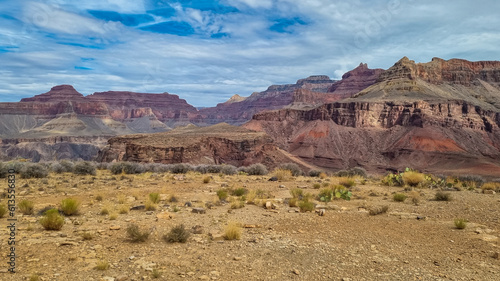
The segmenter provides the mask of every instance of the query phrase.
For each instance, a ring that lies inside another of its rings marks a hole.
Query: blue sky
[[[500,1],[371,0],[338,1],[328,0],[283,0],[153,1],[96,0],[84,1],[54,0],[42,1],[0,0],[0,101],[14,101],[48,91],[54,85],[71,84],[84,95],[99,91],[118,90],[158,93],[167,92],[178,95],[196,106],[213,106],[235,94],[247,96],[253,92],[265,90],[270,84],[286,84],[311,75],[324,74],[337,79],[345,72],[364,62],[372,68],[388,68],[404,55],[418,62],[428,62],[434,57],[476,60],[500,60],[500,16]]]

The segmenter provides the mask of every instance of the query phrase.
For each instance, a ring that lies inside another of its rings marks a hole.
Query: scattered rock
[[[247,228],[257,228],[262,227],[260,225],[250,224],[246,224],[242,227]]]
[[[192,209],[192,213],[205,214],[206,212],[207,211],[203,208],[197,207],[199,208],[194,208]]]
[[[185,202],[184,206],[187,207],[192,207],[192,203],[188,201],[189,202]]]
[[[300,271],[297,269],[293,269],[292,272],[293,273],[297,275],[300,275]]]
[[[236,256],[232,259],[235,261],[240,261],[243,259],[240,257]]]
[[[271,202],[269,201],[267,201],[265,205],[265,208],[269,210],[274,209],[276,209],[277,206]]]
[[[152,211],[148,211],[144,214],[148,215],[152,215],[154,212]]]
[[[103,277],[99,280],[104,281],[115,281],[116,279],[112,277],[106,276],[104,277]]]
[[[500,259],[500,253],[499,252],[495,252],[492,257],[496,259]]]
[[[224,233],[215,232],[211,232],[210,231],[209,236],[212,239],[210,240],[216,241],[220,241],[224,240]]]
[[[320,216],[324,216],[326,212],[326,210],[324,209],[318,209],[320,210],[316,210],[316,213]]]
[[[203,232],[203,226],[199,225],[195,225],[197,226],[193,226],[191,231],[192,231],[193,234],[202,234]]]
[[[127,281],[129,279],[128,276],[124,275],[119,275],[121,276],[116,277],[115,281]]]
[[[156,216],[157,220],[158,219],[166,220],[174,218],[173,217],[173,215],[168,212],[164,211],[165,212],[158,213]]]
[[[108,228],[111,230],[119,230],[122,228],[120,226],[116,225],[112,225]]]
[[[131,207],[130,210],[143,210],[145,209],[145,205],[138,205]]]
[[[279,188],[285,188],[287,186],[283,185],[279,185]]]
[[[272,177],[267,181],[278,181],[278,178],[276,176],[274,176]]]

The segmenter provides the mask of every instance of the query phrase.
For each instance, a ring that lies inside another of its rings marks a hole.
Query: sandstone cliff
[[[500,99],[497,82],[500,75],[494,75],[497,62],[480,62],[474,63],[457,60],[446,61],[435,59],[431,63],[420,66],[404,58],[380,76],[378,82],[351,98],[338,102],[327,104],[308,110],[285,109],[257,114],[243,127],[263,131],[272,136],[280,147],[309,162],[326,168],[341,169],[360,165],[373,171],[411,167],[430,172],[457,173],[471,173],[493,175],[500,173],[500,109],[497,105]]]
[[[261,132],[257,132],[222,123],[208,127],[200,127],[192,126],[180,127],[168,132],[152,134],[132,135],[113,137],[108,142],[108,146],[100,153],[98,160],[103,162],[120,161],[150,162],[171,164],[176,163],[207,164],[231,164],[237,166],[244,166],[256,163],[262,163],[270,167],[274,167],[283,162],[295,162],[287,154],[276,147],[270,137]]]
[[[348,98],[370,86],[376,83],[379,78],[380,74],[385,71],[382,69],[369,69],[366,64],[361,63],[358,67],[348,72],[343,75],[341,80],[334,83],[328,90],[328,92],[333,94],[339,96],[339,99]]]

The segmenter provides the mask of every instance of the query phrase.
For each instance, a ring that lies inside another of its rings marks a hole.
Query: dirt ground
[[[45,231],[38,222],[41,216],[17,214],[17,273],[7,273],[6,259],[8,235],[6,217],[1,219],[0,244],[1,259],[0,280],[38,280],[70,280],[155,280],[153,271],[159,276],[156,280],[402,280],[499,280],[500,270],[498,232],[500,228],[500,196],[496,194],[482,194],[479,190],[450,192],[453,200],[446,202],[433,200],[436,190],[418,189],[422,199],[417,206],[408,199],[404,202],[396,202],[392,200],[394,192],[409,193],[402,188],[383,186],[376,180],[370,180],[365,184],[358,183],[352,190],[352,201],[335,200],[327,204],[315,201],[326,208],[325,216],[320,216],[315,212],[303,212],[282,202],[291,197],[290,189],[299,187],[315,195],[320,191],[312,187],[314,183],[335,183],[336,178],[322,179],[301,176],[285,182],[269,182],[269,176],[228,176],[212,175],[209,184],[201,181],[206,175],[192,173],[176,176],[170,174],[112,175],[107,171],[98,171],[97,176],[78,176],[71,174],[50,174],[47,179],[17,179],[17,201],[28,199],[35,202],[35,213],[49,205],[57,207],[61,200],[69,197],[78,199],[81,203],[79,216],[65,217],[66,222],[60,231]],[[267,209],[260,205],[247,204],[241,209],[231,209],[231,204],[215,204],[219,200],[215,192],[225,186],[233,188],[261,189],[272,197],[261,202],[273,202],[276,209]],[[203,233],[191,235],[187,243],[166,243],[162,237],[173,227],[183,223],[188,229],[200,225]],[[134,210],[118,215],[119,206],[131,207],[145,204],[150,192],[160,192],[162,200],[155,211]],[[134,244],[127,238],[126,227],[133,223],[151,232],[148,241]],[[228,222],[238,222],[242,227],[241,239],[228,241],[221,237]],[[367,210],[372,206],[390,206],[386,214],[370,215]],[[469,222],[464,230],[455,229],[454,218],[466,218]],[[96,265],[106,261],[110,267],[104,270],[95,269]],[[193,207],[203,207],[207,211],[203,214],[192,213]],[[102,208],[110,209],[110,215],[100,215]],[[90,234],[91,239],[83,240],[82,233]],[[169,202],[172,195],[177,198],[179,202]],[[206,202],[214,203],[214,207],[207,209]],[[183,205],[189,201],[192,207]]]

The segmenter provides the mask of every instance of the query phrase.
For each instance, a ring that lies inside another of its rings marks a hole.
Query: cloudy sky
[[[54,85],[71,84],[84,95],[99,91],[118,90],[158,93],[167,92],[179,95],[195,106],[213,106],[235,94],[247,96],[253,92],[265,90],[270,84],[286,84],[311,75],[324,74],[336,79],[363,61],[373,68],[388,68],[405,55],[418,62],[428,62],[434,57],[476,60],[500,60],[500,1],[375,0],[338,1],[334,0],[224,0],[202,1],[167,0],[91,0],[87,1],[53,0],[41,1],[1,0],[0,5],[0,101],[14,101],[48,91]]]

